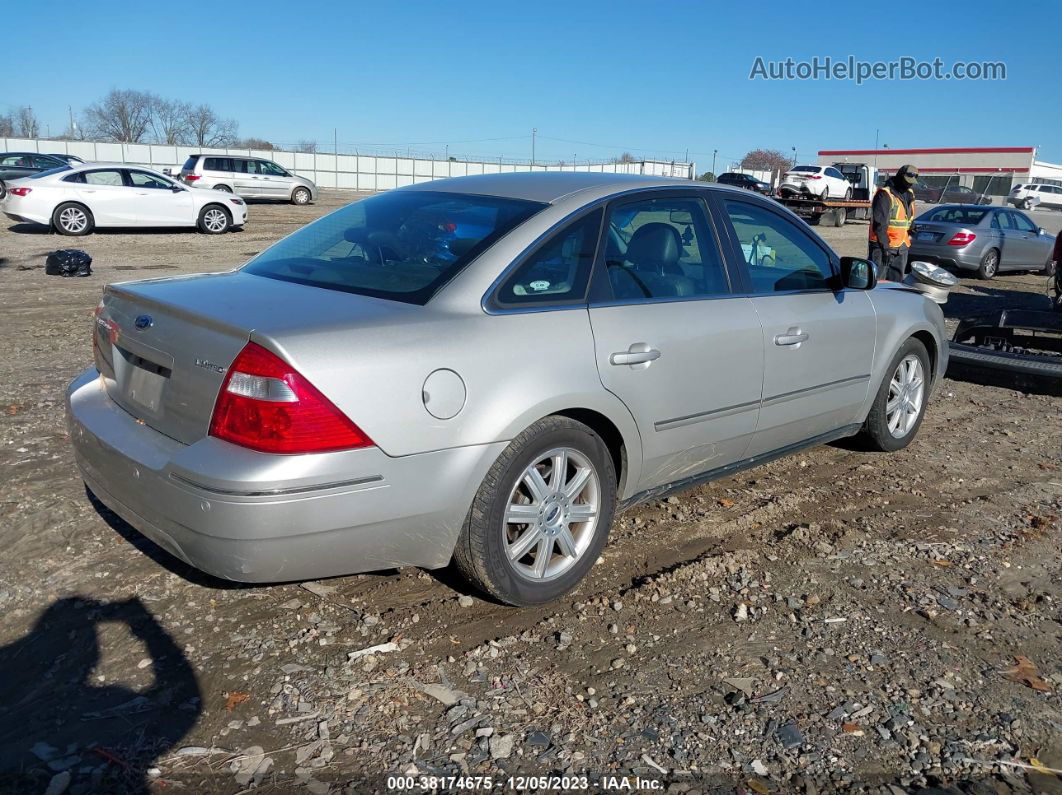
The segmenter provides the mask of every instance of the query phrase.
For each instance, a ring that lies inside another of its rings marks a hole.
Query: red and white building
[[[979,193],[999,197],[1006,196],[1014,184],[1035,182],[1062,185],[1062,165],[1047,163],[1036,159],[1036,147],[1020,147],[922,148],[907,149],[823,150],[818,152],[819,164],[826,165],[842,162],[867,163],[888,174],[892,173],[902,165],[911,164],[918,168],[921,180],[931,186],[964,185]]]

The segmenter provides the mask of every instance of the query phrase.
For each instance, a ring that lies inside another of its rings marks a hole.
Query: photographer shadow
[[[108,603],[77,597],[57,600],[42,614],[28,634],[0,649],[0,791],[43,791],[53,776],[69,774],[80,790],[148,793],[147,771],[159,757],[173,748],[195,724],[201,711],[201,693],[193,667],[178,646],[138,598]],[[155,681],[141,690],[100,680],[95,670],[102,657],[97,628],[104,623],[122,624],[146,649]]]

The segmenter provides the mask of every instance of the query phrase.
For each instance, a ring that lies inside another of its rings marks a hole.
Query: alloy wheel
[[[887,427],[894,438],[902,438],[908,434],[914,426],[923,408],[925,389],[925,378],[921,359],[913,354],[909,354],[901,360],[889,384],[889,391],[885,410]]]
[[[510,493],[501,529],[504,550],[513,569],[522,577],[536,581],[552,580],[565,573],[579,560],[591,545],[598,525],[602,496],[599,476],[589,458],[573,448],[561,447],[544,452],[526,467]]]
[[[59,223],[65,231],[74,234],[78,234],[86,229],[88,222],[88,218],[85,212],[77,207],[67,207],[59,214]]]
[[[228,220],[224,211],[219,209],[209,209],[204,213],[203,220],[204,224],[210,231],[215,233],[223,231],[227,227]]]

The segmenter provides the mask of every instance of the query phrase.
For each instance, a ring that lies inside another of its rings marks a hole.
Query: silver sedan
[[[1002,207],[992,207],[964,204],[937,206],[919,215],[912,224],[910,259],[931,262],[955,269],[973,271],[982,279],[992,279],[998,272],[1018,270],[1042,270],[1048,266],[1051,259],[1055,238],[1037,225],[1023,212]]]
[[[502,601],[522,605],[546,602],[573,588],[600,556],[616,511],[812,446],[861,432],[877,450],[899,450],[916,437],[931,390],[947,367],[940,306],[904,285],[877,284],[870,262],[837,256],[809,227],[776,203],[742,190],[685,181],[593,174],[492,174],[414,185],[353,203],[303,228],[232,272],[110,285],[97,309],[93,333],[95,363],[73,381],[66,396],[77,464],[90,490],[117,514],[177,557],[217,576],[247,582],[289,581],[408,565],[436,568],[452,563],[478,587]]]

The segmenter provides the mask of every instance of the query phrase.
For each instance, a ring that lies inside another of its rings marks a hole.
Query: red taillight
[[[184,180],[187,182],[192,182],[196,181],[200,179],[200,175],[189,174],[184,176]]]
[[[252,449],[264,452],[290,454],[324,452],[372,446],[372,441],[330,401],[301,375],[276,355],[253,342],[248,342],[229,369],[216,402],[209,432],[212,436]]]
[[[972,242],[976,237],[975,233],[965,232],[958,232],[948,241],[947,245],[952,246],[965,246]]]
[[[33,190],[28,187],[14,187],[9,189],[9,193],[13,195],[23,197],[29,194]]]
[[[817,180],[822,178],[822,175],[818,175],[817,174],[813,175],[809,175],[808,178],[811,179]]]

